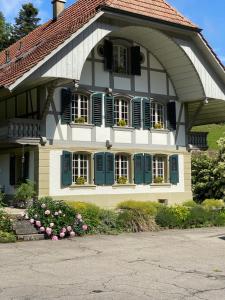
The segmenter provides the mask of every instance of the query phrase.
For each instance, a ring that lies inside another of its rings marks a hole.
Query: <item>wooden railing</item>
[[[191,150],[206,150],[208,149],[207,138],[208,132],[190,132],[188,137],[188,141],[189,147]]]
[[[19,139],[23,138],[36,139],[40,137],[40,122],[39,120],[31,119],[27,119],[13,118],[15,119],[10,119],[0,124],[0,138],[3,139]]]

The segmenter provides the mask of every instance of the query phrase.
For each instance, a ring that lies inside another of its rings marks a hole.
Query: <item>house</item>
[[[64,9],[65,0],[53,0],[53,18],[11,46],[0,54],[0,185],[7,195],[13,195],[17,183],[23,179],[29,179],[36,182],[38,197],[51,196],[55,199],[89,201],[105,207],[112,207],[122,200],[151,200],[172,203],[180,202],[192,198],[191,183],[191,164],[190,147],[204,147],[206,143],[205,136],[189,133],[192,126],[197,125],[225,121],[225,72],[223,66],[202,35],[200,29],[163,0],[79,0],[68,8]]]

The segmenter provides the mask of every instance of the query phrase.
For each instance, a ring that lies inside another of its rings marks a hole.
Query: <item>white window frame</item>
[[[122,97],[116,97],[114,100],[114,125],[117,126],[118,126],[119,119],[120,120],[124,120],[126,121],[126,125],[127,127],[130,126],[130,100],[126,98]],[[127,108],[125,113],[123,110],[124,103],[126,103]],[[127,118],[123,118],[122,116],[123,114],[127,114]],[[117,118],[117,114],[118,116],[120,118]],[[118,110],[116,109],[118,106]],[[117,103],[118,101],[118,105]]]
[[[151,111],[150,109],[151,117],[151,128],[154,129],[156,124],[160,124],[159,123],[163,126],[162,127],[161,129],[165,129],[165,105],[159,102],[154,101],[152,102],[151,103]]]
[[[127,47],[123,45],[118,44],[114,44],[113,47],[113,71],[114,73],[123,74],[128,74],[128,47]],[[122,66],[120,66],[120,64],[122,60],[124,60]],[[124,69],[120,71],[119,69],[120,67],[124,68]],[[123,52],[124,50],[124,54]]]
[[[117,183],[117,179],[122,176],[127,178],[127,182],[131,181],[130,180],[130,173],[131,167],[130,156],[129,154],[119,153],[115,155],[115,179]],[[123,170],[126,170],[124,173]],[[125,166],[122,165],[124,164]]]
[[[90,114],[91,116],[90,109],[90,99],[89,95],[87,95],[83,93],[73,93],[71,107],[71,115],[73,122],[77,123],[76,122],[75,120],[78,118],[83,117],[86,119],[84,123],[85,124],[90,124]],[[82,102],[84,99],[86,103],[87,101],[87,108],[82,107]],[[76,113],[76,105],[75,107],[76,100],[78,104],[77,109],[77,116]],[[86,114],[82,114],[82,110],[86,110]],[[78,99],[75,98],[78,97]]]
[[[84,177],[86,181],[85,182],[85,183],[89,183],[90,177],[90,165],[91,167],[90,158],[90,154],[85,152],[74,152],[72,158],[72,180],[73,184],[76,184],[76,179],[79,177]],[[85,173],[80,171],[85,168],[86,168],[86,174],[83,174]],[[87,164],[85,165],[87,166],[82,166],[82,162]],[[82,158],[82,156],[86,157],[86,159]],[[76,167],[76,163],[77,161],[77,165]],[[77,160],[76,158],[77,155]],[[77,172],[76,170],[77,168]]]
[[[167,179],[167,173],[166,175],[167,169],[167,157],[164,155],[154,155],[153,158],[152,169],[153,179],[153,183],[156,177],[161,177],[163,178],[163,182],[161,183],[165,183]]]

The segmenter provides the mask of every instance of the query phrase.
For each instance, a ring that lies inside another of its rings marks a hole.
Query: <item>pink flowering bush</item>
[[[54,240],[62,239],[66,237],[72,237],[81,235],[85,234],[88,230],[88,226],[84,222],[81,215],[73,208],[72,208],[62,201],[55,201],[50,197],[45,197],[35,202],[27,211],[26,215],[29,219],[31,224],[32,224],[38,229],[40,233],[44,233],[47,238]]]

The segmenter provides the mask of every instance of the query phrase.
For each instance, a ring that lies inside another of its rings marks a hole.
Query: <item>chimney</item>
[[[53,10],[53,19],[56,20],[60,14],[64,11],[66,0],[52,0]]]

